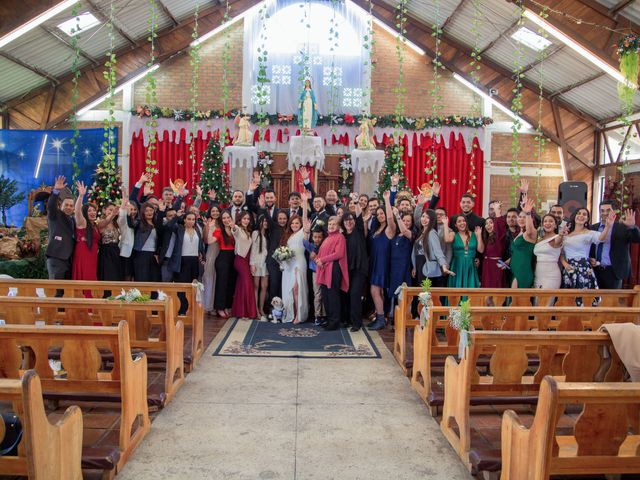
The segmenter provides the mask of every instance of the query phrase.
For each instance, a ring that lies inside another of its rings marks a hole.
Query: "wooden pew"
[[[84,298],[84,291],[90,290],[94,298],[102,299],[105,293],[110,291],[113,296],[118,295],[122,289],[128,290],[132,288],[136,288],[145,294],[160,290],[173,299],[173,309],[175,321],[181,320],[185,326],[191,328],[191,337],[190,344],[183,349],[185,353],[185,367],[187,372],[194,368],[204,351],[204,308],[202,302],[198,301],[200,295],[196,284],[182,283],[119,282],[56,280],[26,279],[10,279],[8,280],[0,280],[0,296],[7,296],[10,288],[17,288],[17,296],[37,296],[36,289],[43,289],[47,297],[53,297],[58,289],[63,290],[65,298]],[[180,304],[177,293],[184,293],[188,301],[188,308],[185,315],[178,315]]]
[[[484,399],[486,404],[536,404],[541,380],[547,375],[554,374],[567,381],[596,381],[600,375],[604,381],[621,381],[623,377],[623,365],[612,346],[609,334],[605,332],[487,332],[470,332],[471,345],[466,347],[464,356],[459,363],[451,355],[447,358],[445,366],[445,391],[441,431],[466,465],[470,468],[469,454],[471,446],[470,417],[470,407],[474,400]],[[477,366],[480,355],[490,355],[490,375],[480,376]],[[604,362],[599,353],[601,346],[610,347],[611,363]],[[533,373],[529,373],[529,358],[532,354],[538,356],[539,364]]]
[[[602,474],[633,474],[640,475],[640,433],[638,427],[638,414],[640,407],[640,383],[561,383],[550,377],[545,377],[541,385],[539,399],[534,420],[531,428],[524,428],[515,412],[508,410],[503,414],[501,443],[502,447],[502,465],[501,480],[548,480],[551,475]],[[573,435],[562,435],[557,431],[558,423],[568,405],[583,405],[583,409],[573,428]]]
[[[0,379],[0,401],[12,402],[12,410],[20,419],[22,426],[22,437],[16,456],[0,456],[0,475],[25,476],[32,480],[82,480],[81,462],[83,425],[82,414],[78,406],[69,406],[61,419],[52,425],[46,417],[40,379],[34,370],[26,371],[21,379]]]
[[[576,307],[575,300],[578,296],[583,299],[583,304],[590,307],[592,299],[599,297],[601,301],[596,308],[605,307],[640,307],[640,286],[636,286],[633,290],[587,290],[565,289],[553,290],[531,289],[461,289],[435,288],[431,289],[434,306],[442,306],[439,298],[444,297],[449,298],[449,305],[457,305],[462,297],[468,298],[472,306],[486,306],[486,299],[491,296],[498,307],[508,298],[512,299],[511,306],[531,307],[531,298],[536,297],[540,306],[546,305],[548,300],[552,298],[558,299],[554,306]],[[411,305],[415,297],[423,290],[419,287],[405,287],[402,290],[398,304],[395,309],[394,318],[395,331],[393,352],[396,359],[407,376],[411,375],[411,363],[408,359],[407,350],[407,337],[409,333],[419,322],[411,316]]]
[[[84,326],[102,325],[106,326],[117,325],[120,320],[128,321],[131,346],[135,349],[141,349],[147,352],[164,352],[165,359],[164,395],[153,403],[160,407],[169,403],[184,381],[183,342],[184,331],[182,321],[174,322],[173,311],[173,299],[169,297],[162,301],[128,302],[90,298],[76,298],[0,297],[0,310],[7,324],[34,325],[37,320],[49,325],[61,324],[65,325]]]
[[[577,307],[471,307],[472,323],[475,329],[487,331],[492,330],[528,330],[547,331],[551,329],[563,331],[597,330],[602,323],[618,323],[625,322],[640,323],[640,308],[598,307]],[[438,408],[442,403],[442,395],[432,395],[432,372],[435,367],[443,367],[446,356],[458,354],[458,331],[450,327],[448,318],[449,308],[440,306],[429,309],[427,325],[414,327],[413,356],[405,361],[412,361],[411,378],[411,385],[429,407],[431,412],[435,417]],[[437,330],[444,331],[444,340],[438,339]]]
[[[131,353],[128,325],[126,321],[120,321],[117,327],[34,326],[30,325],[7,325],[0,327],[0,378],[18,379],[29,369],[34,369],[40,377],[45,398],[49,394],[82,397],[86,395],[109,395],[120,402],[119,441],[118,446],[119,457],[115,466],[117,470],[121,468],[150,429],[147,401],[147,364],[144,352],[134,360]],[[55,375],[49,364],[49,350],[61,348],[60,356],[65,375]],[[100,349],[108,349],[113,355],[113,365],[110,370],[106,370],[101,359]]]

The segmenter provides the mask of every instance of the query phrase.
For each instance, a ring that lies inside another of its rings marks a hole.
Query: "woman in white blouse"
[[[576,289],[591,289],[598,288],[597,281],[592,267],[589,262],[589,253],[592,244],[605,241],[615,220],[616,214],[609,215],[603,232],[589,230],[590,220],[589,211],[585,208],[579,208],[572,214],[569,224],[568,233],[564,238],[563,253],[561,260],[563,267],[563,288]]]
[[[251,223],[251,215],[247,210],[240,213],[236,224],[231,224],[231,231],[235,241],[235,251],[234,266],[237,276],[232,306],[231,315],[237,318],[253,319],[257,318],[256,299],[255,301],[254,289],[249,260],[252,243],[251,231],[250,227]]]
[[[559,259],[562,252],[563,237],[566,231],[558,233],[558,226],[556,218],[549,214],[547,214],[542,217],[541,234],[534,248],[534,254],[537,260],[536,265],[534,283],[535,288],[550,289],[557,289],[561,287],[562,277],[559,265]]]
[[[257,311],[261,321],[268,321],[264,309],[264,304],[267,296],[269,279],[266,264],[269,233],[269,223],[268,218],[264,215],[260,215],[257,221],[257,228],[251,234],[252,241],[250,259],[250,269],[253,276],[254,288],[254,293],[257,303]]]

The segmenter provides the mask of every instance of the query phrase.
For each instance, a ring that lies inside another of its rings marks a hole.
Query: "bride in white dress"
[[[306,322],[308,316],[307,273],[307,265],[303,240],[304,233],[302,228],[303,222],[307,215],[306,195],[304,195],[302,207],[303,209],[303,216],[302,220],[298,215],[293,215],[289,220],[283,236],[283,242],[286,237],[286,245],[295,253],[294,257],[284,262],[284,270],[282,276],[282,286],[284,309],[284,313],[283,322],[301,323]]]

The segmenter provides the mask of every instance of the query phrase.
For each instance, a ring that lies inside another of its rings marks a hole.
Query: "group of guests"
[[[391,188],[379,198],[353,193],[341,203],[336,191],[330,190],[324,197],[316,195],[306,167],[299,168],[305,191],[289,193],[287,207],[278,207],[274,190],[261,188],[259,175],[254,175],[246,192],[234,190],[229,206],[217,203],[215,190],[206,193],[207,210],[203,210],[203,191],[196,186],[193,205],[187,206],[188,190],[163,189],[160,199],[154,195],[148,176],[144,173],[121,205],[107,204],[100,213],[93,203],[83,203],[87,188],[79,181],[76,201],[68,194],[61,200],[61,193],[67,191],[64,177],[57,177],[48,205],[49,241],[46,253],[50,279],[62,279],[157,282],[202,280],[204,309],[222,318],[234,317],[267,321],[271,304],[284,311],[275,321],[301,323],[311,319],[330,331],[347,323],[354,332],[362,328],[363,307],[369,303],[374,313],[368,329],[383,329],[391,317],[401,284],[418,285],[428,277],[434,286],[504,288],[620,288],[630,272],[629,243],[640,242],[640,230],[635,224],[635,211],[626,210],[622,221],[617,221],[614,203],[604,200],[600,206],[600,222],[592,225],[588,209],[579,207],[566,222],[562,206],[555,205],[541,217],[535,212],[526,181],[520,182],[520,201],[504,213],[502,203],[491,200],[487,219],[474,214],[475,198],[467,193],[460,198],[460,212],[450,216],[439,204],[440,184],[433,183],[430,199],[423,194],[415,197],[409,191],[398,191],[399,175],[391,177]],[[291,257],[278,261],[273,255],[279,247],[288,247]],[[189,308],[185,297],[180,298],[180,313]]]

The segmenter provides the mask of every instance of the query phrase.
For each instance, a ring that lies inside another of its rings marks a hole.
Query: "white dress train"
[[[294,257],[285,262],[282,277],[282,286],[284,309],[284,313],[283,322],[292,322],[296,316],[300,323],[305,322],[308,316],[307,272],[307,267],[303,242],[303,230],[301,229],[288,239],[287,246],[295,253]],[[298,286],[297,309],[297,316],[294,311],[294,301],[293,292],[296,282]]]
[[[214,300],[216,277],[215,262],[220,249],[218,242],[213,242],[208,245],[205,260],[205,264],[202,278],[202,282],[204,286],[203,298],[204,300],[204,309],[206,313],[214,310]]]

